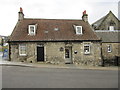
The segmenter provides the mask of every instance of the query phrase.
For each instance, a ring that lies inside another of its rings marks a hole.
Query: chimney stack
[[[88,14],[86,14],[86,9],[83,13],[82,20],[86,22],[88,22]]]
[[[20,7],[20,11],[18,13],[18,19],[19,21],[24,19],[23,9]]]

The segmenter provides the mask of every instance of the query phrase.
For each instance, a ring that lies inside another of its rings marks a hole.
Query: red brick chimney
[[[84,10],[82,18],[83,21],[88,22],[88,14],[86,14],[86,10]]]
[[[18,13],[18,19],[19,21],[24,19],[23,9],[20,7],[20,11]]]

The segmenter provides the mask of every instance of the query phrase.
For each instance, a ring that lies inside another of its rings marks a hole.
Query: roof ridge
[[[106,17],[108,15],[106,15],[102,17],[98,20],[93,23],[94,24],[100,21]]]
[[[81,19],[55,19],[47,18],[49,19],[45,18],[25,18],[22,20],[66,20],[75,21],[73,20],[78,21],[84,21]]]
[[[119,21],[118,17],[116,17],[114,13],[111,11],[107,14],[111,14],[110,13],[120,22],[120,19]]]
[[[96,30],[93,32],[120,32],[120,30],[108,31],[110,30]]]

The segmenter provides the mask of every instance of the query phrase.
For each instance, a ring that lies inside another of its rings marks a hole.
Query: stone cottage
[[[119,38],[120,30],[120,22],[118,18],[110,11],[108,14],[94,23],[92,24],[92,28],[93,27],[95,32],[102,40],[102,56],[103,60],[110,60],[112,61],[117,59],[117,61],[120,56],[120,52],[119,54],[120,48],[120,42]]]
[[[101,64],[101,47],[100,43],[101,41],[93,31],[88,22],[88,16],[85,11],[83,13],[82,20],[77,20],[57,19],[38,19],[28,18],[24,18],[24,16],[22,8],[20,8],[20,12],[18,13],[19,19],[18,17],[18,21],[11,35],[9,40],[10,60],[13,61],[29,62],[34,63],[41,62],[57,64],[63,64],[68,63],[72,64],[89,65],[97,65]]]

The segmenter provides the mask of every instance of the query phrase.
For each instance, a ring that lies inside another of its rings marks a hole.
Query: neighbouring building
[[[104,60],[114,60],[118,57],[120,57],[120,52],[119,54],[120,48],[120,40],[119,39],[120,31],[106,31],[108,30],[104,31],[100,31],[98,30],[96,31],[95,31],[98,36],[102,38],[102,55]]]
[[[2,36],[0,34],[0,45],[2,45]]]
[[[110,11],[107,15],[98,20],[94,23],[92,25],[93,29],[96,30],[107,30],[111,31],[116,30],[120,30],[120,20]]]
[[[0,35],[0,45],[5,45],[3,44],[7,43],[8,39],[8,36],[4,36]]]
[[[8,42],[8,36],[4,36],[0,35],[0,52],[3,51],[4,51],[5,47],[9,46],[8,45],[7,40]]]
[[[120,33],[120,22],[118,18],[110,11],[106,16],[100,19],[99,20],[92,24],[92,28],[93,27],[95,32],[98,36],[99,37],[102,39],[102,59],[104,60],[108,60],[114,62],[114,60],[118,60],[119,56],[120,58],[120,52],[119,54],[120,48],[120,41],[119,37]]]
[[[78,20],[58,19],[40,19],[28,18],[24,18],[24,16],[22,8],[20,8],[20,12],[18,14],[18,21],[11,35],[9,40],[9,44],[10,60],[13,61],[29,62],[34,63],[41,62],[56,64],[63,64],[67,63],[85,65],[91,65],[96,66],[100,65],[102,61],[101,56],[101,41],[99,37],[95,34],[88,22],[88,16],[86,13],[86,11],[83,12],[82,20]]]
[[[2,50],[2,36],[0,36],[0,53]]]
[[[118,3],[118,18],[120,21],[120,0]]]

